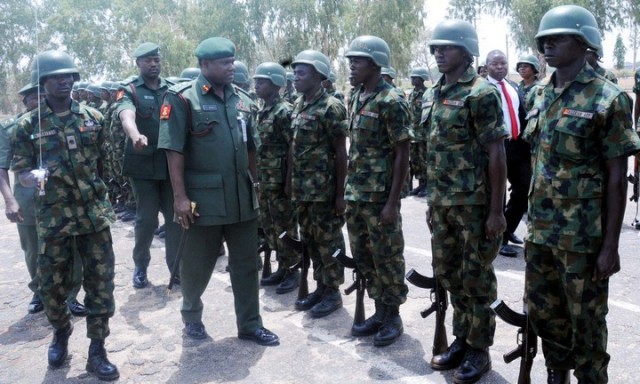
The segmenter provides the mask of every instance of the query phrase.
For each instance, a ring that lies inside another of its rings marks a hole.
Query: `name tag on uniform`
[[[464,105],[464,101],[460,100],[455,100],[445,99],[443,102],[444,105],[447,105],[457,107],[463,107]]]
[[[36,134],[32,134],[29,136],[31,140],[37,139],[43,137],[52,136],[56,134],[56,130],[50,130],[46,131],[40,132]]]
[[[374,112],[368,111],[364,111],[364,110],[360,112],[361,115],[370,117],[376,119],[378,119],[379,114]]]
[[[75,137],[76,136],[70,135],[66,137],[68,146],[69,149],[74,150],[72,149],[77,149],[77,143]]]
[[[202,110],[205,111],[217,111],[217,105],[213,104],[215,105],[202,105]]]
[[[592,119],[594,114],[590,112],[586,112],[582,111],[574,110],[568,108],[564,108],[562,112],[563,117],[564,116],[569,116],[582,118],[591,120]]]
[[[102,128],[101,127],[98,123],[93,120],[90,119],[84,120],[83,125],[79,128],[80,132],[98,131]]]
[[[316,116],[305,113],[301,113],[300,116],[301,117],[307,120],[312,120],[312,121],[316,120]]]
[[[144,99],[149,100],[155,100],[154,96],[148,95],[144,95]]]

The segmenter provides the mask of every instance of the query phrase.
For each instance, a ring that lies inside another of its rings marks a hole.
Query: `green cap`
[[[201,42],[195,49],[195,56],[200,59],[220,59],[235,56],[235,46],[233,42],[223,37],[212,37]]]
[[[160,53],[160,48],[156,43],[145,42],[138,46],[133,53],[133,55],[136,59],[149,56],[158,56]]]

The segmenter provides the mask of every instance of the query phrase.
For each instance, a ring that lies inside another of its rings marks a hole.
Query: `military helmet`
[[[423,67],[416,67],[411,70],[410,77],[418,77],[425,81],[429,80],[430,77],[427,69]]]
[[[352,41],[348,50],[345,55],[347,58],[352,57],[366,57],[371,59],[378,67],[390,67],[390,49],[387,43],[382,39],[378,37],[369,35],[364,35],[356,38]]]
[[[544,37],[554,35],[576,35],[583,39],[589,48],[598,50],[599,46],[598,38],[600,35],[596,20],[592,13],[582,7],[574,5],[563,5],[553,8],[545,13],[540,22],[538,32],[535,37],[536,43],[539,51],[543,54],[544,50],[543,44]]]
[[[38,74],[38,80],[41,84],[46,76],[62,74],[72,74],[74,81],[78,81],[80,78],[79,72],[74,63],[72,57],[63,51],[53,50],[48,50],[37,54],[31,65],[31,71],[36,71]]]
[[[526,55],[521,57],[520,57],[516,64],[516,70],[518,70],[519,65],[522,64],[529,64],[533,67],[537,74],[538,73],[540,72],[540,63],[538,57],[534,55]]]
[[[180,77],[182,78],[193,79],[197,78],[200,74],[200,68],[190,67],[186,68],[181,72]]]
[[[288,81],[292,81],[294,80],[294,76],[293,72],[287,71],[286,74],[286,80]]]
[[[296,64],[306,64],[310,65],[319,73],[326,79],[329,77],[330,71],[330,62],[327,56],[320,52],[315,50],[304,50],[297,55],[291,65],[295,69]]]
[[[100,97],[100,87],[94,84],[89,84],[87,87],[87,92],[89,92],[98,97]]]
[[[247,65],[240,61],[235,60],[234,65],[235,69],[234,78],[234,83],[245,84],[249,83],[250,82],[249,77],[249,71]]]
[[[22,96],[26,96],[38,90],[38,75],[36,71],[31,71],[30,78],[30,83],[26,85],[17,92]]]
[[[111,89],[112,83],[111,81],[103,81],[100,86],[100,90],[104,90],[107,91]]]
[[[466,52],[473,56],[479,56],[478,36],[476,31],[472,25],[469,22],[461,20],[449,19],[438,23],[432,33],[432,39],[429,43],[430,50],[432,54],[435,52],[435,46],[450,45],[464,48]]]
[[[390,79],[395,79],[396,77],[396,72],[394,68],[392,67],[383,67],[381,70],[381,75],[386,75],[390,77],[392,78]]]
[[[331,70],[329,76],[328,80],[332,83],[335,83],[336,81],[336,74],[332,71]]]
[[[256,69],[253,78],[255,79],[259,78],[268,79],[277,87],[282,87],[286,85],[286,71],[283,66],[277,63],[273,62],[264,62],[259,65]]]

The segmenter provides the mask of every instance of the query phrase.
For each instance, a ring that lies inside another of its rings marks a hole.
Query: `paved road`
[[[278,347],[263,347],[237,339],[229,275],[225,271],[227,257],[221,257],[203,299],[205,303],[204,322],[210,337],[198,342],[183,339],[179,309],[181,300],[179,291],[166,295],[167,276],[162,240],[154,240],[149,276],[151,287],[135,291],[131,284],[133,265],[131,258],[132,226],[118,221],[112,228],[116,258],[116,313],[111,322],[112,334],[106,341],[110,359],[119,367],[122,383],[393,383],[452,383],[452,372],[433,372],[428,365],[431,354],[434,318],[422,319],[418,313],[428,305],[428,291],[411,286],[407,303],[400,308],[406,332],[398,342],[386,348],[374,348],[371,338],[355,339],[349,334],[354,308],[355,294],[344,298],[345,307],[327,318],[314,320],[309,315],[292,309],[297,294],[276,295],[273,288],[261,289],[261,308],[265,325],[282,338]],[[75,318],[75,331],[70,340],[70,359],[61,369],[47,369],[46,354],[52,331],[43,314],[29,315],[26,310],[31,295],[26,286],[28,277],[15,226],[0,216],[0,301],[0,383],[89,383],[98,381],[85,372],[88,342],[85,336],[85,321]],[[630,203],[627,209],[621,244],[623,271],[612,277],[609,322],[610,383],[631,383],[640,358],[638,319],[640,315],[640,299],[637,285],[640,275],[638,249],[640,232],[629,227],[635,213],[635,203]],[[425,200],[412,197],[404,200],[402,208],[406,243],[407,269],[412,268],[430,275],[431,252],[424,220]],[[516,329],[498,320],[495,344],[491,349],[493,369],[480,383],[516,383],[518,371],[517,361],[507,366],[502,360],[502,355],[516,346]],[[499,296],[514,308],[520,308],[524,281],[524,262],[521,254],[516,258],[498,257],[495,263],[499,286]],[[534,362],[533,383],[545,383],[546,373],[541,359]],[[373,312],[373,304],[367,301],[367,316]],[[523,222],[516,233],[524,235],[525,227]],[[451,309],[446,324],[451,331]]]

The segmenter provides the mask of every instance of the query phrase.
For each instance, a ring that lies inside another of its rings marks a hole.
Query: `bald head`
[[[506,56],[502,51],[498,50],[491,50],[487,55],[486,61],[487,69],[489,76],[498,81],[500,81],[504,79],[508,73],[508,64]]]

